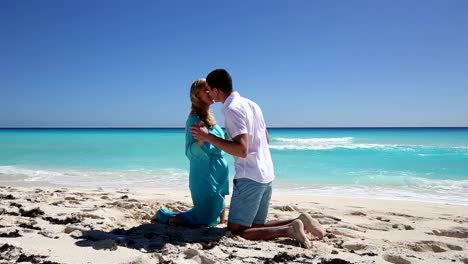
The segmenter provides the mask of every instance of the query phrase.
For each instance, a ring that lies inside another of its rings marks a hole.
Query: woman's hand
[[[206,130],[205,125],[203,121],[201,121],[196,125],[194,127],[198,126],[198,128],[205,128]],[[204,140],[196,138],[198,139],[197,145],[200,147],[204,144]]]

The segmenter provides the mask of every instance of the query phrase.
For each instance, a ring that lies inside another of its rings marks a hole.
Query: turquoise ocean
[[[275,192],[292,194],[380,198],[468,204],[468,128],[269,128],[271,139],[270,146],[275,167]],[[188,161],[184,154],[184,128],[155,129],[0,129],[0,184],[48,184],[87,187],[154,188],[188,190]],[[232,178],[234,174],[233,158],[227,154]]]

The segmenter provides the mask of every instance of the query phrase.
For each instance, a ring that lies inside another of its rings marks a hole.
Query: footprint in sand
[[[332,230],[329,230],[330,233],[337,236],[342,236],[350,238],[360,238],[362,237],[358,235],[353,233],[348,230],[341,228],[336,228]]]
[[[76,215],[79,219],[83,219],[82,220],[86,218],[97,219],[106,219],[102,217],[94,214],[88,213],[77,213]]]
[[[407,245],[409,249],[410,249],[416,252],[431,252],[438,253],[445,252],[450,250],[461,251],[463,250],[463,248],[457,245],[449,244],[441,242],[435,241],[421,241],[415,243],[409,244]]]
[[[358,206],[347,206],[345,207],[352,208],[363,209],[366,207]]]
[[[20,208],[22,208],[23,205],[13,202],[12,203],[11,201],[10,206]]]
[[[385,257],[384,255],[384,260],[386,260],[388,262],[395,264],[411,264],[411,262],[399,256],[391,255],[386,255]]]
[[[332,219],[327,218],[323,218],[321,219],[317,219],[318,222],[322,225],[328,225],[337,224],[338,222]]]
[[[211,264],[215,263],[215,261],[208,258],[203,255],[200,254],[200,252],[194,249],[188,249],[183,253],[186,255],[185,258],[190,260],[195,263],[206,264]]]
[[[80,210],[83,212],[92,212],[98,210],[98,208],[95,204],[95,207],[89,208],[84,208]]]
[[[47,256],[37,255],[29,255],[24,252],[23,249],[12,245],[7,244],[3,244],[5,245],[0,246],[0,260],[4,260],[7,262],[0,262],[3,263],[20,263],[18,262],[25,263],[45,263],[56,264],[58,263],[46,260]]]
[[[368,249],[368,245],[357,242],[349,241],[342,243],[342,247],[348,249],[348,250],[357,251],[361,250]]]
[[[81,221],[81,220],[74,216],[70,217],[66,217],[65,219],[61,219],[50,217],[43,217],[42,219],[51,223],[51,224],[64,225],[78,223],[82,222]]]
[[[439,219],[444,220],[452,221],[461,224],[468,223],[468,217],[456,216],[449,215],[447,214],[443,214],[449,216],[447,217],[439,217]]]
[[[454,227],[454,228],[443,230],[444,229],[437,230],[433,230],[433,234],[437,236],[442,236],[458,238],[468,238],[468,228],[462,227]]]
[[[57,206],[62,204],[65,202],[61,200],[60,201],[56,201],[51,203],[51,205]]]
[[[414,227],[410,225],[398,224],[394,224],[393,223],[392,228],[402,230],[412,230],[416,229]]]
[[[366,216],[368,215],[360,211],[353,211],[349,213],[351,214],[349,215],[358,216]]]
[[[19,230],[16,230],[14,231],[8,232],[10,231],[4,232],[5,233],[0,232],[0,238],[14,238],[23,236],[19,233]]]
[[[390,222],[391,220],[387,218],[385,218],[378,216],[380,217],[376,217],[377,220],[384,222]]]
[[[300,210],[297,206],[293,205],[286,205],[282,206],[274,206],[271,208],[276,209],[281,211],[285,211],[289,212],[294,211],[298,211]]]
[[[33,225],[35,224],[29,223],[20,223],[19,222],[18,227],[20,227],[24,229],[31,230],[41,230],[41,228],[36,226]]]
[[[342,228],[351,230],[356,231],[363,233],[366,233],[366,230],[357,226],[348,224],[339,224],[341,225],[337,225],[336,228]]]
[[[357,226],[365,229],[377,231],[389,231],[391,230],[391,226],[388,224],[381,223],[378,223],[374,224],[358,224]]]
[[[118,201],[110,203],[107,203],[107,205],[108,205],[121,208],[126,209],[132,209],[136,207],[136,205],[131,203],[122,202]]]
[[[339,222],[341,222],[341,220],[340,218],[329,215],[325,215],[321,213],[313,212],[308,212],[308,213],[312,218],[317,219],[319,223],[323,225],[336,224]]]
[[[30,210],[25,210],[21,208],[20,207],[19,213],[20,211],[21,216],[26,217],[34,218],[38,216],[46,214],[38,207]]]
[[[411,215],[400,213],[390,212],[386,213],[389,215],[402,217],[409,218],[416,218],[416,217]]]
[[[8,195],[0,194],[0,199],[3,200],[12,200],[16,199],[13,195],[9,194]]]

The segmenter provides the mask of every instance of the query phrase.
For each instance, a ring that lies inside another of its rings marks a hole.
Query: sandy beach
[[[468,205],[363,199],[274,194],[269,219],[283,219],[297,217],[301,211],[308,213],[319,221],[328,231],[323,241],[310,237],[313,246],[308,249],[302,248],[297,242],[290,239],[280,239],[272,241],[248,241],[227,232],[225,224],[210,228],[191,229],[148,223],[152,213],[162,206],[175,210],[183,210],[192,207],[189,192],[173,192],[165,190],[137,189],[113,189],[99,188],[91,189],[56,187],[13,187],[2,185],[0,191],[0,263],[198,263],[393,263],[397,264],[420,263],[468,263]]]

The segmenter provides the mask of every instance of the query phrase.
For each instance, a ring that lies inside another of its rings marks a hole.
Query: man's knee
[[[243,232],[249,228],[249,227],[242,225],[234,223],[232,223],[228,222],[228,224],[227,229],[232,232],[231,233],[235,235],[242,236]]]

